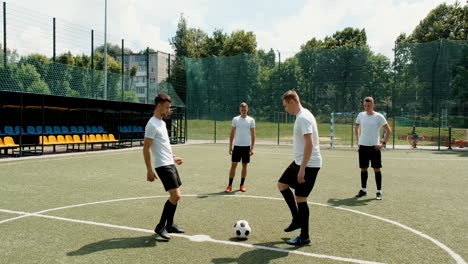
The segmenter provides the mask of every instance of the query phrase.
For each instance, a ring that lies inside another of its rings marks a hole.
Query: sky
[[[271,48],[280,52],[283,58],[291,56],[300,50],[300,46],[312,38],[321,39],[347,27],[352,27],[366,30],[368,44],[375,53],[380,53],[392,59],[395,38],[401,33],[411,34],[413,30],[429,12],[443,2],[453,4],[455,0],[306,0],[291,0],[287,1],[271,0],[188,0],[184,1],[136,0],[107,0],[107,42],[121,45],[121,40],[125,39],[125,46],[137,52],[147,47],[164,52],[174,52],[169,43],[169,38],[174,37],[181,14],[185,17],[190,28],[198,28],[210,35],[216,29],[220,29],[229,34],[236,30],[253,31],[257,39],[257,47],[267,50]],[[56,17],[57,39],[57,54],[68,52],[90,54],[91,28],[95,31],[94,46],[102,45],[104,41],[104,28],[105,0],[7,0],[7,48],[16,49],[21,55],[36,52],[51,56],[52,52],[52,17]]]

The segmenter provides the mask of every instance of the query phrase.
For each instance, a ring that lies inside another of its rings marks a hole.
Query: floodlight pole
[[[107,100],[107,0],[105,0],[105,14],[104,33],[104,74],[104,100]]]

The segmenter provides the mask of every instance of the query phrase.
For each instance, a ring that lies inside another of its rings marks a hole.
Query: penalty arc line
[[[342,210],[366,216],[379,220],[392,224],[409,231],[430,241],[445,251],[459,264],[467,264],[463,258],[441,242],[419,231],[398,222],[374,215],[351,209],[334,206],[319,203],[311,202],[307,202],[310,204]],[[7,219],[0,221],[0,224],[11,221],[26,217],[30,215],[38,215],[42,213],[53,211],[66,209],[83,206],[107,203],[123,201],[134,200],[148,199],[157,198],[166,198],[168,195],[161,195],[157,196],[135,197],[118,199],[79,204],[61,207],[50,209],[45,210],[34,213],[24,213],[29,215],[24,215],[13,218]],[[234,195],[212,194],[187,194],[181,196],[186,197],[222,197],[245,198],[263,199],[274,200],[283,200],[283,198],[268,197],[264,196],[242,195]],[[6,212],[9,210],[0,210],[1,211]]]

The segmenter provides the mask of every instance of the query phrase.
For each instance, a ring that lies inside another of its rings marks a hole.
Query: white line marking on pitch
[[[381,217],[359,211],[356,210],[312,202],[307,202],[310,204],[326,207],[342,210],[366,216],[392,224],[407,230],[430,241],[447,252],[458,264],[467,264],[461,256],[460,256],[444,244],[441,242],[419,231],[398,222]],[[90,205],[132,200],[136,200],[158,198],[166,198],[168,195],[160,195],[158,196],[136,197],[118,199],[79,204],[61,207],[50,209],[45,210],[34,213],[30,213],[18,212],[0,209],[1,212],[18,214],[24,214],[18,217],[7,219],[0,221],[0,224],[29,216],[38,216],[42,213],[59,210]],[[234,195],[212,194],[187,194],[181,196],[186,197],[223,197],[246,198],[262,199],[275,200],[283,200],[283,198],[267,197],[263,196],[241,195]]]
[[[306,256],[319,258],[330,259],[340,261],[356,263],[363,264],[384,264],[379,262],[368,261],[327,255],[311,253],[301,251],[286,249],[277,248],[255,245],[236,242],[219,240],[213,239],[207,235],[193,235],[171,234],[171,236],[185,238],[191,241],[196,242],[208,242],[229,245],[266,250],[273,251],[289,253]],[[102,223],[91,221],[80,220],[61,217],[45,215],[35,213],[31,213],[14,211],[4,210],[0,209],[0,211],[18,214],[21,214],[25,216],[32,216],[51,219],[72,222],[91,225],[107,227],[140,232],[150,233],[154,234],[153,230],[144,229],[125,226]]]

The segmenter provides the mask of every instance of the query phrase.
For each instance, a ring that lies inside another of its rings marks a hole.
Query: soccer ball
[[[251,232],[251,228],[249,224],[246,220],[238,220],[234,226],[234,232],[236,237],[246,239]]]

